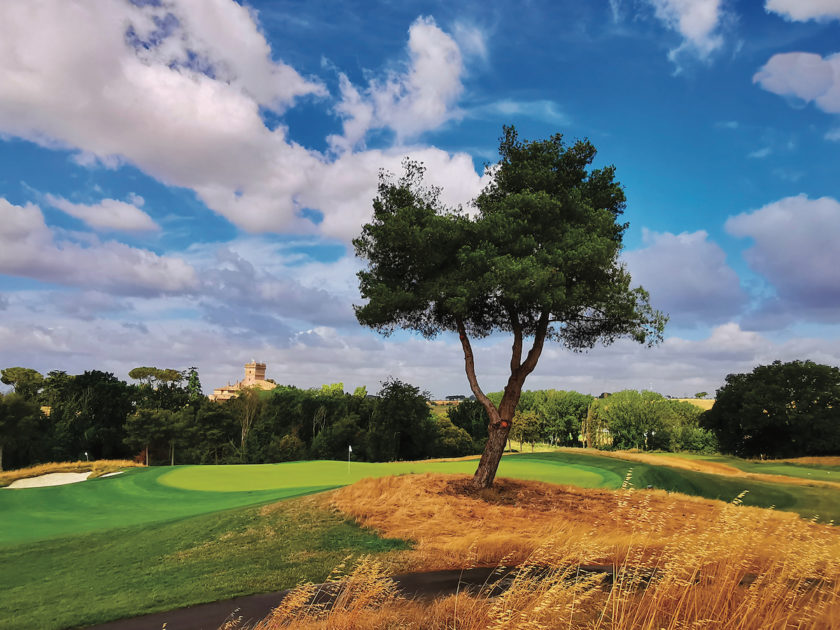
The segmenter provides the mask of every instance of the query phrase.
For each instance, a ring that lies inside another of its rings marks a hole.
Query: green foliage
[[[365,434],[362,429],[360,419],[357,414],[352,413],[343,417],[320,432],[313,441],[311,449],[312,459],[340,459],[347,458],[349,446],[353,446],[356,459],[364,458],[365,453],[364,448]]]
[[[531,444],[532,450],[535,443],[541,440],[544,434],[544,421],[541,415],[535,410],[531,409],[526,411],[517,411],[513,419],[513,424],[510,434],[510,438],[521,443],[527,442]]]
[[[466,431],[471,437],[475,450],[479,451],[483,448],[488,436],[488,431],[489,417],[486,410],[482,404],[476,400],[464,400],[458,404],[448,407],[447,416],[454,425]]]
[[[283,462],[300,460],[305,458],[306,454],[306,445],[294,432],[281,437],[277,436],[272,437],[269,448],[270,460],[277,462]]]
[[[407,460],[421,459],[432,454],[435,429],[428,406],[429,396],[428,392],[422,392],[416,387],[393,378],[384,382],[378,394],[379,400],[371,416],[366,448],[372,459],[380,461]]]
[[[474,453],[474,447],[473,440],[469,433],[462,428],[455,425],[448,417],[438,417],[434,420],[436,433],[434,449],[434,454],[439,457],[460,457]]]
[[[457,321],[462,321],[468,333],[481,337],[495,331],[520,332],[527,337],[544,331],[571,348],[586,348],[627,335],[639,341],[660,339],[665,318],[649,307],[647,294],[641,289],[630,289],[630,277],[617,260],[626,224],[616,222],[626,203],[621,185],[614,180],[614,167],[587,171],[595,155],[595,147],[583,140],[568,148],[559,133],[544,141],[520,142],[514,127],[506,127],[500,146],[501,160],[491,183],[475,201],[476,216],[442,206],[439,190],[423,185],[424,167],[407,160],[403,177],[396,181],[383,173],[373,205],[374,217],[354,242],[356,254],[369,264],[359,275],[361,295],[369,301],[355,310],[359,322],[387,334],[400,327],[431,337],[444,330],[458,331]]]
[[[648,391],[625,390],[610,395],[606,398],[593,400],[589,408],[582,431],[589,446],[601,448],[673,451],[687,451],[707,453],[716,452],[717,443],[713,435],[699,426],[700,408],[690,403],[667,399],[657,393]]]
[[[722,451],[744,457],[794,457],[798,456],[840,454],[840,369],[807,361],[793,361],[785,363],[776,361],[769,365],[758,366],[749,374],[729,374],[723,387],[717,391],[715,406],[702,415],[701,424],[715,433]]]
[[[203,396],[203,394],[197,368],[193,366],[189,368],[184,376],[187,381],[187,393],[190,403],[197,403]]]
[[[320,391],[321,395],[326,396],[343,396],[345,392],[344,391],[344,386],[342,382],[330,384],[325,384],[321,386]]]
[[[0,471],[4,470],[4,466],[13,468],[21,467],[21,462],[28,463],[32,452],[37,452],[39,439],[43,439],[44,419],[37,404],[25,396],[17,392],[4,395],[0,393]]]
[[[694,394],[695,398],[702,399],[706,398],[708,396],[708,392],[702,391],[704,392],[699,392]]]
[[[120,459],[130,456],[130,450],[124,442],[124,426],[127,417],[134,409],[134,389],[110,373],[93,370],[69,378],[64,372],[50,372],[45,382],[43,394],[51,403],[50,421],[54,429],[54,450],[51,458],[55,461],[82,459],[86,451],[91,459]]]
[[[153,367],[136,367],[129,371],[129,377],[133,379],[138,380],[152,387],[156,387],[162,384],[173,383],[181,383],[184,379],[184,374],[180,371],[172,369],[164,369]]]
[[[0,370],[0,382],[7,385],[12,385],[15,393],[28,400],[35,400],[41,387],[43,386],[44,378],[40,373],[33,369],[20,367],[11,367]]]

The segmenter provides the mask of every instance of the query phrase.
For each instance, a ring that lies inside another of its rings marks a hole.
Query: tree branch
[[[548,310],[544,310],[538,320],[533,344],[525,359],[521,367],[521,377],[523,381],[535,368],[542,351],[547,332],[549,321],[549,314]]]
[[[475,369],[474,357],[470,342],[467,336],[464,324],[462,319],[458,316],[456,323],[461,343],[464,353],[465,365],[465,369],[471,389],[476,398],[486,409],[492,424],[499,422],[499,415],[498,410],[493,403],[484,393],[481,389],[476,378]]]
[[[517,314],[513,309],[508,309],[512,329],[514,336],[510,366],[511,374],[517,374],[521,366],[523,337],[522,332],[522,327]]]

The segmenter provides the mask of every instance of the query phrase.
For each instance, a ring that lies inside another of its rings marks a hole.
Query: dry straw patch
[[[142,465],[130,460],[98,460],[92,461],[62,462],[42,464],[25,468],[0,472],[0,487],[4,487],[17,480],[31,478],[54,473],[83,472],[91,472],[89,480],[103,475],[132,467],[137,467]]]
[[[264,630],[279,628],[460,629],[510,628],[645,629],[720,628],[747,630],[771,628],[840,628],[840,534],[836,528],[799,519],[796,515],[740,506],[740,498],[729,504],[653,491],[636,492],[630,486],[620,491],[589,490],[499,479],[498,488],[486,493],[468,493],[465,476],[424,475],[366,480],[332,494],[333,505],[386,535],[409,537],[418,545],[408,556],[417,570],[494,563],[524,566],[510,589],[501,596],[462,593],[430,602],[406,601],[393,591],[382,567],[365,561],[352,571],[347,593],[330,610],[306,603],[313,592],[302,589],[259,627]],[[606,563],[615,567],[615,581],[610,583],[595,575],[578,573],[578,563]]]

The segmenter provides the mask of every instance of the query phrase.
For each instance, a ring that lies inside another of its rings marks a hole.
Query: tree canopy
[[[404,174],[399,179],[382,172],[371,219],[354,242],[356,254],[368,264],[359,274],[360,293],[368,302],[355,308],[358,321],[387,335],[397,328],[413,330],[431,338],[444,331],[458,332],[464,353],[467,378],[477,399],[484,405],[490,418],[489,437],[474,483],[481,487],[491,486],[525,379],[535,369],[546,339],[558,341],[573,350],[582,350],[626,336],[649,344],[661,339],[666,318],[649,305],[648,294],[640,287],[632,288],[630,276],[618,258],[627,224],[618,222],[625,206],[625,195],[612,166],[590,170],[596,151],[587,140],[567,146],[559,133],[546,140],[521,141],[513,127],[505,127],[499,148],[500,162],[487,170],[493,179],[467,210],[448,208],[440,200],[440,190],[423,184],[424,166],[406,160]],[[509,381],[498,407],[485,395],[478,383],[470,338],[484,337],[499,330],[513,334]],[[524,339],[533,338],[531,349],[525,352]]]
[[[793,457],[798,456],[840,454],[840,368],[799,360],[785,363],[777,360],[770,365],[757,366],[751,373],[727,374],[724,386],[718,390],[714,406],[701,417],[701,423],[717,436],[722,451],[745,457]]]
[[[37,371],[31,368],[17,367],[11,367],[0,370],[0,380],[3,384],[12,385],[15,392],[27,400],[35,400],[44,382],[44,377]]]

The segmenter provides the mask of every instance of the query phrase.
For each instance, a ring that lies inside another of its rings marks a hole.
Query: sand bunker
[[[31,488],[62,485],[80,482],[86,480],[91,473],[89,472],[81,472],[79,473],[51,473],[35,477],[20,479],[13,482],[7,486],[8,489]]]

